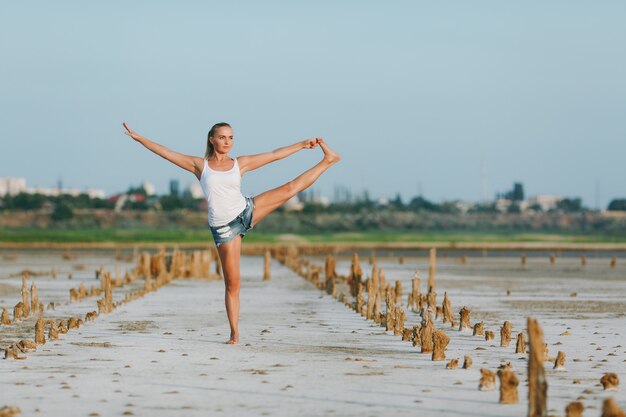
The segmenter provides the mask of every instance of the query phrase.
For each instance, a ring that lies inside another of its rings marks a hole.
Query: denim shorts
[[[225,225],[213,227],[213,226],[208,225],[212,233],[216,246],[218,246],[231,240],[240,235],[243,236],[252,228],[252,220],[254,208],[253,197],[245,197],[246,202],[246,206],[242,212],[234,219]]]

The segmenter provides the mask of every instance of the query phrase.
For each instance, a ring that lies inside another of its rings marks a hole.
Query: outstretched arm
[[[175,152],[164,146],[152,141],[129,128],[127,124],[123,122],[123,125],[126,130],[125,134],[131,137],[136,141],[140,143],[148,149],[165,159],[184,169],[193,173],[198,178],[200,177],[203,166],[203,162],[202,158],[196,157]]]
[[[293,154],[302,149],[311,149],[316,147],[318,143],[318,138],[314,138],[310,139],[307,139],[289,146],[282,147],[270,152],[254,155],[238,157],[238,162],[242,176],[246,172],[254,170],[272,162],[285,158]]]

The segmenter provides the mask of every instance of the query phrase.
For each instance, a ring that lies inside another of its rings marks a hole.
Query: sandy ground
[[[0,405],[19,405],[24,415],[103,416],[127,415],[150,416],[249,415],[289,416],[300,415],[378,416],[383,415],[526,416],[526,356],[515,354],[514,339],[509,348],[500,348],[498,335],[492,343],[437,322],[452,337],[446,355],[450,359],[471,355],[475,365],[470,369],[445,370],[445,362],[431,362],[431,357],[361,317],[273,260],[271,282],[262,282],[262,258],[245,256],[242,261],[241,345],[224,345],[229,333],[223,303],[223,285],[220,281],[180,280],[121,307],[45,345],[22,361],[2,360]],[[523,328],[528,314],[540,319],[552,357],[560,350],[567,354],[566,370],[556,371],[546,362],[550,415],[564,415],[565,404],[580,398],[588,408],[584,415],[600,415],[601,400],[611,394],[626,409],[625,388],[606,394],[598,383],[604,372],[617,372],[623,381],[626,376],[626,306],[626,274],[621,270],[610,270],[604,261],[590,262],[583,271],[578,260],[558,260],[554,268],[537,259],[521,270],[518,259],[470,258],[465,266],[454,259],[440,261],[437,280],[438,302],[447,290],[456,312],[464,305],[472,308],[472,322],[484,319],[486,328],[497,332],[504,319],[513,322],[513,338]],[[28,279],[37,283],[42,302],[56,301],[57,307],[45,315],[60,318],[95,310],[95,298],[66,305],[68,290],[82,280],[88,285],[98,284],[92,272],[101,264],[112,271],[116,260],[98,255],[82,256],[72,261],[63,261],[56,255],[39,255],[0,260],[0,306],[11,307],[19,300],[20,277],[14,275],[26,266],[33,271],[59,268],[58,279],[42,276]],[[492,370],[510,361],[520,380],[520,404],[499,405],[497,391],[480,392],[477,388],[481,366]],[[424,258],[408,258],[400,265],[396,258],[378,259],[389,280],[402,279],[405,303],[414,269],[427,270]],[[0,347],[23,336],[34,337],[34,321],[0,328]],[[338,273],[347,273],[347,258],[338,264]],[[410,312],[406,326],[417,323],[418,317]],[[114,298],[119,300],[128,289],[115,289]],[[567,330],[572,336],[558,336]]]

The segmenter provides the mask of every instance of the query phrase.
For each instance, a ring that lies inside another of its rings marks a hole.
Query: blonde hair
[[[211,158],[214,152],[214,147],[212,143],[210,142],[210,138],[214,136],[215,132],[218,128],[225,127],[231,127],[228,123],[224,122],[214,124],[208,133],[207,138],[207,145],[205,155],[205,159],[208,159],[207,160]]]

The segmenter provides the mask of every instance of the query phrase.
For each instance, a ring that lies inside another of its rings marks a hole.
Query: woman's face
[[[234,141],[233,132],[232,128],[225,126],[216,129],[214,134],[211,138],[211,141],[213,144],[217,153],[225,154],[229,152],[233,145]]]

